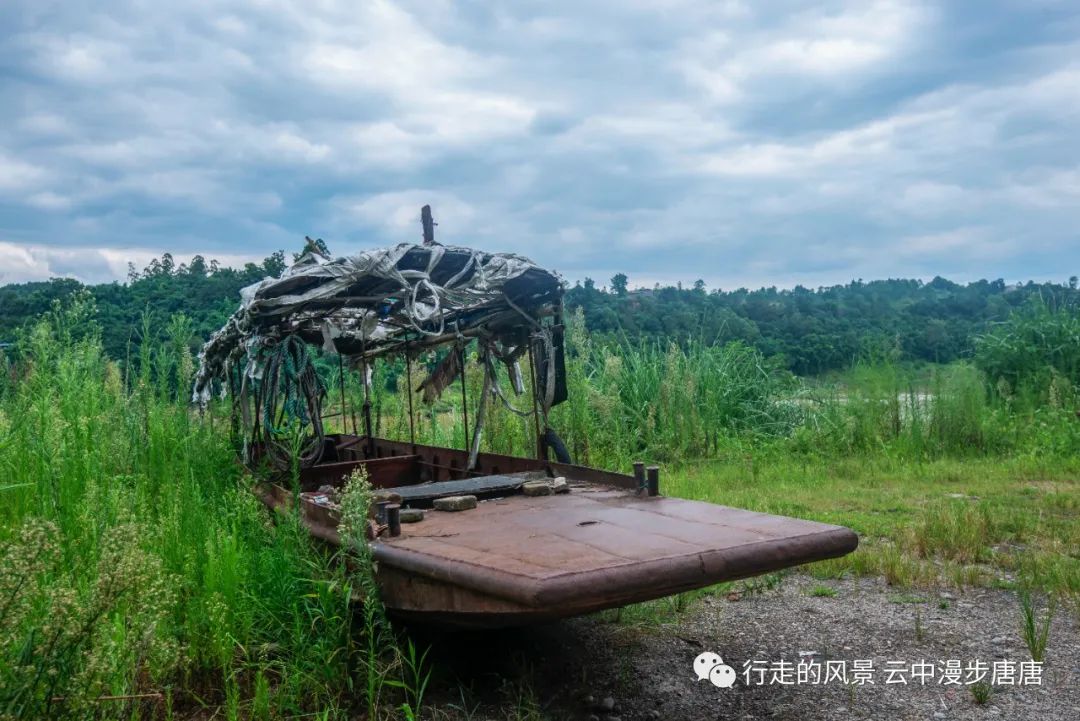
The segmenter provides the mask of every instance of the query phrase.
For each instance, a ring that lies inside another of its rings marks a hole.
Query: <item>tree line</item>
[[[631,290],[625,274],[615,275],[609,288],[598,288],[590,278],[568,289],[567,302],[571,308],[582,308],[589,332],[634,343],[657,339],[682,343],[692,340],[709,344],[738,340],[754,347],[798,375],[813,375],[847,368],[856,360],[947,363],[972,355],[976,338],[1008,319],[1017,310],[1035,301],[1053,308],[1074,308],[1080,294],[1075,276],[1067,284],[1045,283],[1006,284],[1003,280],[981,280],[961,285],[938,276],[929,282],[911,279],[890,279],[815,288],[708,289],[700,279],[687,289],[680,285]]]
[[[849,367],[856,359],[944,363],[971,356],[976,338],[1009,318],[1014,311],[1035,299],[1054,307],[1072,307],[1079,294],[1075,275],[1066,283],[1033,283],[1009,285],[1002,280],[984,280],[963,284],[938,277],[929,282],[909,279],[890,279],[814,288],[708,289],[705,283],[633,289],[627,275],[618,273],[605,288],[588,279],[569,288],[565,300],[570,311],[581,309],[588,331],[595,336],[623,343],[721,343],[740,340],[798,375],[814,375]],[[182,312],[190,319],[196,345],[206,339],[237,308],[240,289],[266,277],[279,275],[286,267],[285,251],[277,251],[260,262],[233,269],[196,255],[187,263],[178,263],[168,252],[139,271],[131,267],[126,281],[86,286],[71,278],[0,286],[0,343],[15,341],[22,327],[77,291],[85,289],[93,296],[105,351],[116,360],[134,357],[147,329],[162,340],[168,318]]]

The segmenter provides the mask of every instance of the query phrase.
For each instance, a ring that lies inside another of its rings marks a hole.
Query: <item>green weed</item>
[[[402,675],[400,681],[387,682],[404,690],[406,701],[400,707],[408,720],[417,719],[422,711],[424,698],[431,676],[431,670],[425,665],[429,648],[418,654],[416,647],[411,639],[407,639],[403,648],[399,648],[398,654]]]
[[[1034,598],[1029,588],[1023,588],[1019,591],[1018,596],[1021,612],[1021,628],[1022,636],[1029,650],[1032,660],[1038,662],[1044,662],[1049,639],[1051,623],[1056,610],[1056,604],[1055,600],[1050,600],[1043,614],[1041,620]]]
[[[973,701],[978,705],[985,705],[990,699],[993,693],[993,687],[989,682],[983,681],[979,681],[969,686],[969,690],[972,696]]]
[[[0,472],[4,479],[0,509],[0,659],[0,716],[7,718],[131,718],[176,715],[197,707],[222,717],[275,718],[323,710],[330,718],[351,715],[363,629],[355,628],[350,601],[354,581],[342,566],[318,549],[293,514],[280,515],[274,522],[247,488],[252,481],[240,473],[227,437],[226,407],[213,405],[202,415],[187,407],[190,327],[183,318],[173,318],[163,343],[145,342],[126,370],[103,355],[89,297],[80,296],[32,326],[19,341],[15,382],[0,394]],[[147,334],[159,320],[146,316],[142,331]],[[132,699],[97,703],[101,695]]]

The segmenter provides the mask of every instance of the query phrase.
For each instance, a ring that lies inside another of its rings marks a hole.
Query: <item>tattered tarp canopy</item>
[[[290,334],[346,356],[374,357],[411,350],[478,336],[498,340],[518,339],[538,325],[539,318],[552,314],[559,304],[563,288],[561,278],[521,256],[433,244],[401,244],[396,247],[362,252],[352,257],[322,263],[313,253],[306,253],[278,279],[268,278],[243,290],[241,306],[220,330],[214,333],[200,353],[201,365],[194,384],[194,401],[208,400],[214,379],[223,380],[229,367],[246,355],[252,360],[261,348],[272,347]]]

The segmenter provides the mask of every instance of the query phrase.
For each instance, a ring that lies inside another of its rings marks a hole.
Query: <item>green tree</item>
[[[626,274],[622,273],[616,273],[611,280],[611,285],[612,289],[616,295],[622,297],[627,294],[627,288],[628,278]]]

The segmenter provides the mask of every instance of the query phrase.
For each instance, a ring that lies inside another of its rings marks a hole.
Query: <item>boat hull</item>
[[[477,485],[484,488],[503,487],[496,496],[482,499],[475,509],[459,512],[428,511],[423,522],[402,525],[401,536],[382,535],[371,544],[384,604],[390,613],[406,619],[447,627],[494,628],[542,622],[630,604],[843,555],[856,549],[858,537],[847,528],[689,500],[638,494],[634,477],[587,469],[590,480],[574,476],[572,467],[562,468],[571,485],[568,494],[531,496],[505,491],[505,484]],[[302,493],[302,519],[315,536],[338,544],[336,511],[316,493]],[[380,486],[382,470],[394,476],[392,488],[408,476],[398,456],[366,460]],[[294,501],[291,493],[279,486],[266,486],[262,497],[272,507],[283,508]],[[542,461],[515,459],[530,467],[516,473],[547,471]],[[449,449],[409,448],[409,456],[419,458],[429,452],[453,454]],[[429,475],[420,461],[414,460],[414,477]],[[428,480],[422,488],[437,492],[441,482]],[[325,470],[315,474],[318,481],[329,481]],[[333,473],[345,470],[349,462],[340,463]]]

